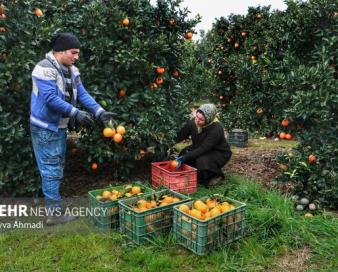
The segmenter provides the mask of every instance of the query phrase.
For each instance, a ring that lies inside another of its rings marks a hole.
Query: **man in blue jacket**
[[[62,205],[62,201],[59,190],[60,185],[63,175],[65,161],[66,141],[66,132],[68,125],[73,126],[75,120],[79,125],[86,126],[90,126],[94,124],[92,114],[103,122],[104,126],[111,120],[114,114],[110,112],[106,112],[88,93],[81,81],[79,71],[74,65],[79,58],[80,48],[80,43],[77,37],[70,33],[58,33],[53,36],[50,44],[52,51],[46,54],[46,57],[36,65],[32,73],[32,81],[33,87],[31,97],[30,117],[32,142],[35,156],[42,180],[42,190],[45,198],[46,206],[49,210],[57,208],[60,209]],[[68,215],[61,215],[58,211],[58,216],[52,215],[48,216],[46,222],[49,225],[64,223],[75,219],[75,217]],[[77,99],[91,114],[76,108]]]

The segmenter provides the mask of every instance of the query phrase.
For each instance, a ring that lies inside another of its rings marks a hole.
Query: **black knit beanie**
[[[52,50],[57,52],[60,51],[65,51],[71,49],[79,49],[81,45],[80,42],[76,36],[71,33],[56,33],[52,38],[50,44]]]

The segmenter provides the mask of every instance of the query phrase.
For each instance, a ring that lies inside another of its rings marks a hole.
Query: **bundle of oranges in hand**
[[[110,121],[107,127],[103,129],[103,136],[106,138],[111,138],[117,143],[118,143],[122,142],[123,138],[123,136],[126,132],[125,127],[121,125],[118,125],[115,130],[115,128],[114,128],[111,121]]]

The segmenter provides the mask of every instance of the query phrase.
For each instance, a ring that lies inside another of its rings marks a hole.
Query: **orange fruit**
[[[247,36],[247,32],[246,31],[242,31],[241,34],[242,38],[243,37]]]
[[[118,133],[117,133],[113,136],[113,140],[117,143],[120,143],[123,139],[122,135]]]
[[[0,32],[6,32],[6,28],[4,27],[0,27]]]
[[[131,191],[134,195],[135,194],[141,193],[141,187],[137,186],[133,186],[131,189]]]
[[[0,14],[0,19],[6,19],[8,17],[4,14]]]
[[[215,217],[221,214],[221,210],[220,212],[219,208],[216,207],[210,210],[210,215],[211,217]]]
[[[120,97],[122,97],[126,96],[126,91],[124,89],[120,89],[118,93],[119,98]]]
[[[206,204],[210,210],[211,209],[215,207],[216,207],[217,203],[217,200],[215,199],[209,198],[206,200]]]
[[[165,72],[165,68],[163,67],[158,66],[157,68],[156,66],[156,73],[161,75]]]
[[[208,207],[204,202],[200,200],[196,200],[194,203],[194,208],[204,213],[208,211]]]
[[[161,85],[165,82],[164,81],[162,77],[157,77],[155,81],[155,82],[157,85]]]
[[[128,26],[130,22],[128,18],[124,18],[122,21],[122,25],[124,26]]]
[[[317,161],[317,159],[315,155],[314,154],[310,154],[308,157],[308,159],[309,163],[313,163]]]
[[[167,204],[172,203],[174,202],[174,198],[170,196],[165,196],[162,202],[169,203]]]
[[[201,219],[202,218],[202,214],[201,211],[200,211],[196,209],[192,209],[190,212],[190,214],[193,218],[194,217],[198,219]]]
[[[156,83],[151,83],[150,85],[149,83],[149,88],[150,90],[154,90],[158,87]]]
[[[111,197],[111,195],[112,195],[110,191],[105,191],[102,193],[102,197],[107,199]]]
[[[256,60],[258,58],[254,55],[252,55],[251,58],[251,60]]]
[[[191,32],[187,32],[184,34],[184,38],[188,40],[191,40],[193,36],[193,33]]]
[[[155,200],[150,200],[152,201],[148,201],[146,204],[146,207],[149,209],[157,207],[157,204]]]
[[[175,71],[172,71],[171,75],[173,76],[171,77],[179,77],[179,72],[177,70],[173,70]]]
[[[176,168],[179,164],[180,163],[176,160],[172,160],[170,163],[170,167],[172,168]]]
[[[37,17],[41,17],[43,14],[43,13],[40,8],[36,8],[35,7],[34,12]]]
[[[262,114],[264,111],[264,109],[262,108],[258,108],[256,111],[257,114]]]
[[[179,210],[185,213],[188,213],[186,212],[190,210],[190,209],[188,205],[184,204],[183,204],[179,206]]]
[[[235,43],[234,46],[234,48],[239,48],[240,46],[240,44],[239,43]]]
[[[279,138],[281,139],[285,139],[286,133],[282,132],[279,134]]]
[[[98,164],[94,162],[93,164],[92,162],[91,168],[92,170],[96,170],[98,168]]]
[[[290,140],[292,139],[292,135],[288,133],[286,134],[285,135],[285,139]]]
[[[283,119],[281,123],[281,125],[286,127],[287,125],[288,127],[289,123],[288,119]]]
[[[124,126],[120,125],[118,127],[117,125],[116,131],[118,134],[123,135],[124,135],[126,131]]]
[[[107,127],[108,128],[104,128],[103,132],[103,136],[107,138],[115,137],[114,136],[116,132],[115,131],[115,129],[112,129]]]

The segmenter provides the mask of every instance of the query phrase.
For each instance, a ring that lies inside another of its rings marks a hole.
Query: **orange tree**
[[[185,45],[193,32],[193,28],[199,19],[187,20],[188,11],[179,7],[181,0],[159,1],[154,7],[146,0],[116,0],[112,1],[92,0],[19,1],[11,0],[1,4],[0,33],[0,99],[1,103],[0,112],[1,148],[0,159],[0,188],[15,193],[36,192],[39,185],[29,137],[29,104],[31,88],[31,72],[34,66],[49,49],[49,40],[53,33],[60,31],[70,31],[78,36],[82,44],[80,61],[78,65],[82,74],[82,80],[90,93],[106,110],[118,113],[112,126],[123,125],[126,131],[122,141],[118,143],[111,138],[104,138],[102,132],[104,128],[97,122],[96,127],[89,130],[81,130],[81,144],[88,154],[88,167],[93,163],[99,168],[101,163],[111,164],[112,174],[117,177],[126,176],[136,159],[144,158],[159,159],[164,157],[173,141],[176,129],[182,118],[190,110],[187,106],[189,102],[180,87],[183,71],[182,61]]]
[[[248,13],[243,16],[235,15],[217,20],[208,38],[215,44],[210,52],[209,64],[215,78],[214,93],[215,101],[225,109],[222,113],[224,122],[229,128],[238,127],[270,136],[280,135],[287,138],[297,138],[300,143],[293,153],[280,159],[286,164],[283,168],[288,168],[279,179],[283,181],[294,181],[296,193],[328,206],[338,206],[337,164],[337,110],[338,106],[337,89],[337,78],[338,44],[337,38],[338,14],[338,2],[333,0],[317,0],[304,3],[287,1],[288,9],[282,12],[278,11],[271,12],[268,7],[249,8]],[[311,154],[317,157],[315,161],[307,159]]]

